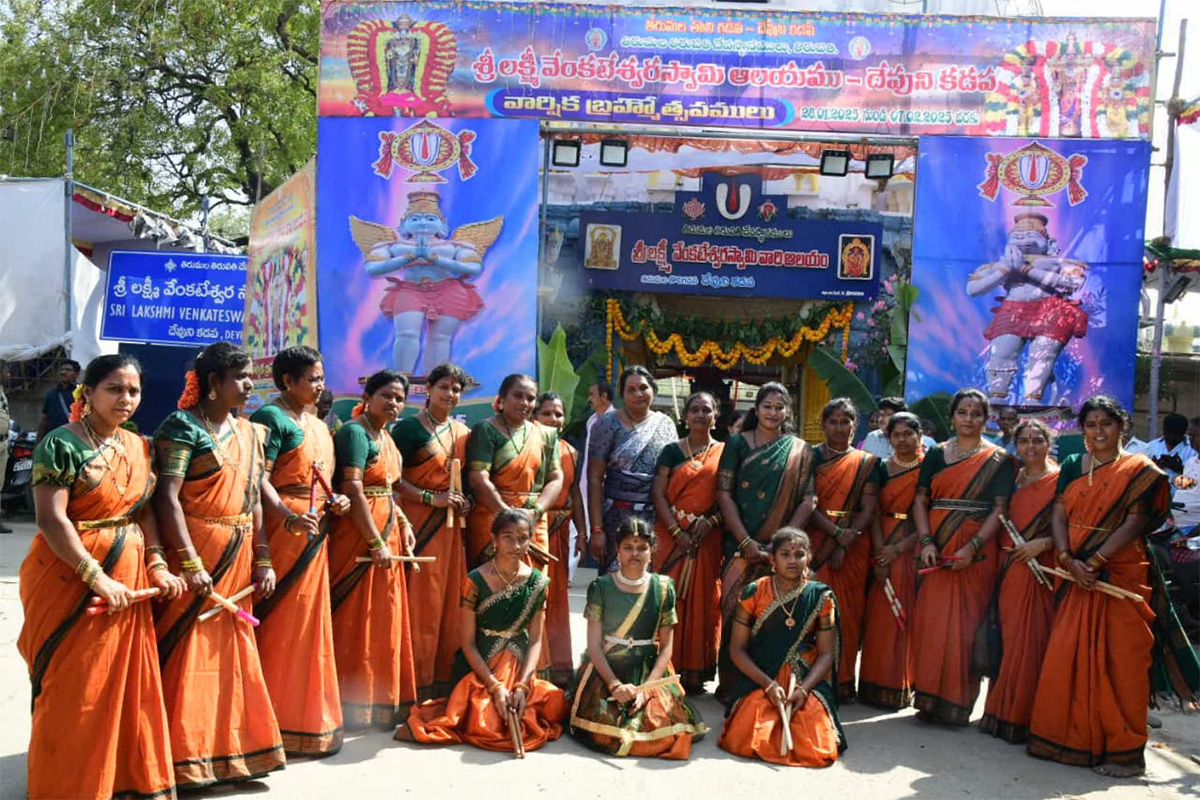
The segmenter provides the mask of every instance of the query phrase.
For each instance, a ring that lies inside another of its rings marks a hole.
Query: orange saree
[[[406,576],[418,701],[445,697],[452,687],[451,672],[460,640],[459,589],[467,573],[463,542],[466,514],[456,515],[455,528],[447,526],[447,509],[428,506],[419,501],[405,498],[401,502],[403,511],[413,527],[416,539],[414,555],[435,557],[437,561],[421,565],[421,569]],[[402,420],[393,427],[392,437],[401,454],[404,480],[421,490],[440,492],[449,490],[451,461],[457,457],[465,470],[467,441],[470,432],[466,425],[452,419],[438,428],[437,435],[422,423],[420,415]]]
[[[350,731],[370,727],[392,728],[402,717],[417,697],[405,569],[400,564],[386,570],[355,559],[371,555],[367,541],[350,514],[333,520],[329,558],[331,581],[331,605],[335,652],[345,727]],[[393,555],[404,553],[404,537],[391,489],[401,473],[399,454],[391,438],[385,434],[372,441],[361,423],[349,423],[339,430],[336,438],[337,476],[342,480],[349,470],[360,470],[364,493],[375,526]]]
[[[32,686],[32,733],[28,750],[27,794],[31,798],[108,798],[118,795],[173,797],[175,793],[167,726],[150,603],[137,603],[121,613],[89,616],[84,612],[92,596],[70,566],[53,554],[43,533],[38,531],[20,568],[19,587],[24,619],[17,646],[29,669]],[[130,471],[121,484],[89,447],[63,426],[39,443],[34,456],[34,482],[69,488],[67,512],[85,547],[109,576],[133,590],[148,588],[141,531],[131,517],[145,503],[154,485],[148,442],[125,430],[117,430]]]
[[[522,674],[529,645],[529,624],[546,602],[547,578],[535,569],[526,581],[498,592],[492,591],[479,571],[472,572],[462,583],[462,606],[475,612],[476,619],[476,646],[492,674],[511,692]],[[395,738],[426,744],[466,743],[486,750],[513,752],[512,736],[485,683],[471,668],[460,651],[455,667],[456,683],[448,698],[426,702],[412,708],[406,724],[397,730]],[[568,708],[563,690],[535,676],[530,677],[526,708],[521,717],[521,732],[525,750],[535,750],[560,737]]]
[[[994,538],[980,552],[984,559],[956,572],[943,568],[922,577],[911,617],[914,705],[932,721],[963,725],[968,722],[980,689],[981,673],[971,658],[976,632],[983,621],[995,581],[997,548]],[[990,446],[947,466],[941,446],[930,450],[921,466],[918,493],[927,492],[930,501],[928,513],[930,532],[943,559],[968,544],[994,508],[995,501],[1011,496],[1013,476],[1012,460],[1002,449]]]
[[[285,758],[277,721],[263,676],[252,625],[228,612],[198,623],[197,616],[212,605],[212,601],[188,593],[164,606],[156,616],[159,653],[177,785],[198,787],[218,782],[255,778],[284,766]],[[235,433],[224,441],[222,451],[214,448],[208,433],[184,410],[169,416],[156,433],[160,475],[184,476],[179,498],[194,548],[212,577],[214,591],[227,597],[252,583],[252,531],[263,467],[263,427],[231,416]],[[179,573],[178,552],[166,554],[173,572]],[[238,603],[248,612],[252,606],[249,596]]]
[[[1151,624],[1155,616],[1148,604],[1111,596],[1064,582],[1057,590],[1057,607],[1029,725],[1029,754],[1080,766],[1115,765],[1144,766],[1153,641]],[[1083,456],[1073,455],[1064,460],[1057,487],[1067,517],[1070,551],[1075,558],[1085,560],[1098,550],[1130,513],[1145,514],[1150,519],[1145,532],[1154,530],[1169,508],[1169,489],[1163,472],[1142,454],[1124,454],[1114,462],[1096,466],[1091,476],[1083,468]],[[1098,578],[1119,587],[1150,598],[1149,563],[1144,536],[1139,536],[1109,558]]]
[[[863,702],[884,708],[899,709],[907,707],[912,701],[912,679],[910,663],[910,638],[906,622],[903,630],[891,608],[884,581],[875,581],[869,589],[863,628],[863,640],[859,680],[859,696]],[[920,467],[915,467],[888,477],[880,491],[880,522],[884,545],[894,545],[913,533],[911,509],[917,488]],[[914,607],[916,572],[913,551],[909,550],[894,558],[889,565],[888,580],[905,615],[911,615]]]
[[[254,613],[262,622],[255,632],[264,676],[273,702],[287,755],[310,756],[329,755],[340,751],[343,742],[342,717],[335,660],[329,596],[328,543],[329,518],[322,520],[320,531],[313,539],[285,531],[283,519],[268,519],[266,523],[271,556],[277,576],[276,593],[256,604]],[[324,423],[312,415],[305,415],[302,428],[274,404],[258,411],[252,420],[267,425],[270,431],[266,456],[274,462],[270,478],[284,504],[295,514],[308,512],[313,471],[319,471],[328,482],[332,479],[334,463],[333,441]],[[297,446],[282,453],[276,443],[284,426],[303,437]],[[328,497],[318,488],[318,509]]]
[[[473,427],[467,449],[470,471],[488,471],[490,480],[506,505],[516,508],[532,509],[537,502],[547,476],[558,464],[556,431],[536,423],[526,423],[524,440],[518,433],[509,438],[489,419]],[[495,514],[478,503],[471,511],[468,519],[466,551],[468,568],[476,568],[490,557],[491,527]],[[548,552],[548,521],[545,514],[538,522],[533,532],[532,544]]]
[[[688,552],[679,548],[667,529],[665,521],[659,520],[657,524],[658,544],[653,557],[653,570],[673,578],[677,588],[677,613],[679,621],[675,631],[672,661],[686,687],[700,687],[715,677],[721,626],[720,583],[722,560],[722,529],[716,524]],[[700,517],[716,518],[716,484],[724,443],[716,442],[697,459],[687,458],[677,443],[666,445],[657,463],[670,469],[665,495],[678,525],[686,532],[693,531]]]
[[[549,545],[549,552],[559,560],[549,562],[545,569],[550,580],[546,604],[544,650],[549,660],[549,678],[556,686],[565,687],[570,685],[574,672],[574,667],[570,628],[570,613],[568,589],[569,577],[569,564],[572,546],[571,524],[573,511],[572,489],[578,477],[578,451],[564,440],[559,439],[559,450],[563,480],[563,488],[554,504],[547,512]]]
[[[839,700],[847,701],[856,695],[855,673],[866,605],[867,582],[871,561],[871,550],[869,530],[862,532],[846,552],[840,569],[835,569],[829,561],[839,546],[834,538],[814,529],[812,533],[813,565],[818,579],[832,589],[837,599],[842,638],[840,661],[837,669]],[[842,455],[831,455],[826,445],[822,445],[815,450],[814,483],[817,499],[817,512],[825,515],[834,524],[843,527],[848,526],[858,514],[863,495],[877,493],[879,489],[878,457],[854,448]]]
[[[983,731],[1013,743],[1021,743],[1027,740],[1034,699],[1050,634],[1054,611],[1053,593],[1039,583],[1028,565],[1014,563],[1009,557],[1001,568],[993,611],[998,617],[1000,636],[999,669],[990,679],[984,716],[979,725]],[[1050,521],[1059,470],[1050,466],[1045,474],[1014,491],[1010,504],[1009,518],[1026,542],[1051,536]],[[1054,567],[1054,553],[1051,547],[1038,557],[1039,564]],[[1002,529],[999,535],[1000,546],[1007,549],[1015,544],[1007,531]]]

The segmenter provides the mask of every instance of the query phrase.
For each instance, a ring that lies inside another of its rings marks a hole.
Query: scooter
[[[14,422],[8,436],[7,444],[9,455],[3,487],[0,493],[0,503],[5,511],[26,511],[30,513],[34,512],[33,485],[33,454],[37,439],[37,433],[33,430],[22,431]]]

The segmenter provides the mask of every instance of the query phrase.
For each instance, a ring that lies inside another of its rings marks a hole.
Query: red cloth
[[[994,316],[984,333],[986,339],[991,340],[999,336],[1011,334],[1027,339],[1046,337],[1065,344],[1074,336],[1081,338],[1087,334],[1088,315],[1078,305],[1058,297],[1049,297],[1035,301],[1002,300],[999,306],[993,309]]]
[[[418,311],[423,312],[428,320],[436,320],[445,315],[463,321],[471,319],[485,306],[474,286],[461,279],[449,279],[435,282],[423,281],[419,283],[407,282],[392,278],[387,278],[391,283],[380,303],[381,310],[389,320],[399,313]]]

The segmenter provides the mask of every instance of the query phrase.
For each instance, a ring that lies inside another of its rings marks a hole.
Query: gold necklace
[[[907,470],[917,466],[921,463],[921,459],[919,455],[911,461],[905,462],[899,460],[894,453],[891,457],[892,462],[899,468]]]
[[[384,443],[383,428],[376,429],[370,419],[369,414],[364,412],[359,418],[367,432],[368,436],[376,445],[379,454],[379,458],[386,459]],[[391,472],[389,461],[385,460],[385,474],[386,486],[391,487],[397,479]]]
[[[1018,472],[1017,484],[1020,486],[1024,486],[1045,476],[1049,471],[1049,467],[1045,467],[1041,472],[1035,475],[1029,475],[1025,467],[1023,465]]]
[[[230,463],[235,463],[230,457],[224,445],[220,440],[219,433],[202,407],[198,404],[195,409],[201,420],[214,445],[214,456],[221,468]],[[231,418],[230,423],[234,439],[238,439],[237,427]]]
[[[702,464],[702,456],[713,446],[714,442],[710,437],[704,447],[697,451],[693,452],[689,440],[686,436],[683,440],[686,450],[685,456],[695,467],[699,468]]]
[[[500,593],[506,595],[511,594],[514,590],[513,586],[520,575],[520,565],[519,563],[511,578],[508,578],[500,569],[496,561],[494,559],[492,562],[493,571],[505,584]]]
[[[852,445],[842,450],[839,450],[833,447],[827,442],[826,442],[821,445],[826,451],[826,452],[835,456],[840,456],[848,454],[853,448]]]
[[[518,447],[515,441],[515,433],[509,426],[506,420],[499,416],[496,419],[503,425],[508,441],[513,447],[516,454],[522,453],[529,437],[528,426],[528,421],[522,421],[519,430],[523,433],[522,444]]]
[[[960,448],[957,435],[950,443],[955,457],[955,462],[965,459],[979,452],[983,447],[983,440],[981,439],[974,448],[969,451],[964,453]]]
[[[82,417],[80,421],[91,446],[101,458],[104,463],[106,471],[112,472],[115,487],[119,496],[124,496],[132,480],[132,467],[125,455],[124,445],[119,442],[116,431],[106,440],[102,441],[86,417]],[[117,472],[104,450],[105,446],[111,449],[125,461],[126,471],[126,482],[124,486],[120,485],[117,478]]]
[[[776,596],[780,600],[779,607],[785,615],[785,625],[790,629],[795,627],[797,623],[794,618],[795,610],[800,598],[799,592],[794,599],[790,609],[783,604],[782,600],[784,593],[780,592],[776,578],[772,575],[772,587]]]
[[[450,432],[450,445],[448,449],[442,440],[438,424],[427,409],[422,409],[421,413],[425,415],[426,420],[434,437],[447,457],[445,469],[447,473],[451,471],[451,460],[455,457],[455,453],[457,448],[457,438],[454,433],[454,429],[452,423],[449,419],[441,425],[442,430],[448,429]]]
[[[1094,470],[1097,465],[1097,459],[1094,454],[1089,454],[1089,460],[1088,483],[1089,486],[1093,485],[1093,476]],[[1116,456],[1108,461],[1102,462],[1098,466],[1104,466],[1118,461],[1125,454],[1124,451],[1119,448]]]

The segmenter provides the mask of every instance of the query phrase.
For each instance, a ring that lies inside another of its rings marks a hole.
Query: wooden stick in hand
[[[1140,594],[1124,589],[1103,581],[1097,581],[1092,588],[1097,591],[1115,597],[1131,600],[1137,602],[1144,602],[1145,598]],[[1044,571],[1075,583],[1079,583],[1073,574],[1065,570],[1054,567],[1041,566]]]
[[[462,493],[461,459],[453,458],[450,463],[450,477],[449,488],[451,493]],[[447,508],[447,526],[452,529],[456,527],[455,509],[452,503]]]
[[[514,709],[508,708],[506,711],[506,718],[513,747],[515,757],[519,759],[525,758],[525,750],[523,740],[523,735],[520,718]]]
[[[252,583],[230,596],[229,600],[234,603],[239,601],[254,592],[257,588],[256,584]],[[225,606],[218,605],[215,607],[207,610],[199,615],[198,621],[202,622],[215,617],[221,613],[228,610]]]
[[[394,562],[421,563],[429,563],[434,562],[438,559],[434,556],[391,555],[389,558]],[[369,556],[359,556],[354,560],[358,563],[373,563],[373,558]]]
[[[97,596],[93,596],[90,601],[90,605],[86,610],[86,614],[90,616],[94,616],[108,612],[109,606],[108,601],[101,597]],[[130,596],[130,604],[141,602],[154,597],[160,594],[161,590],[155,587],[144,589],[131,591]]]

